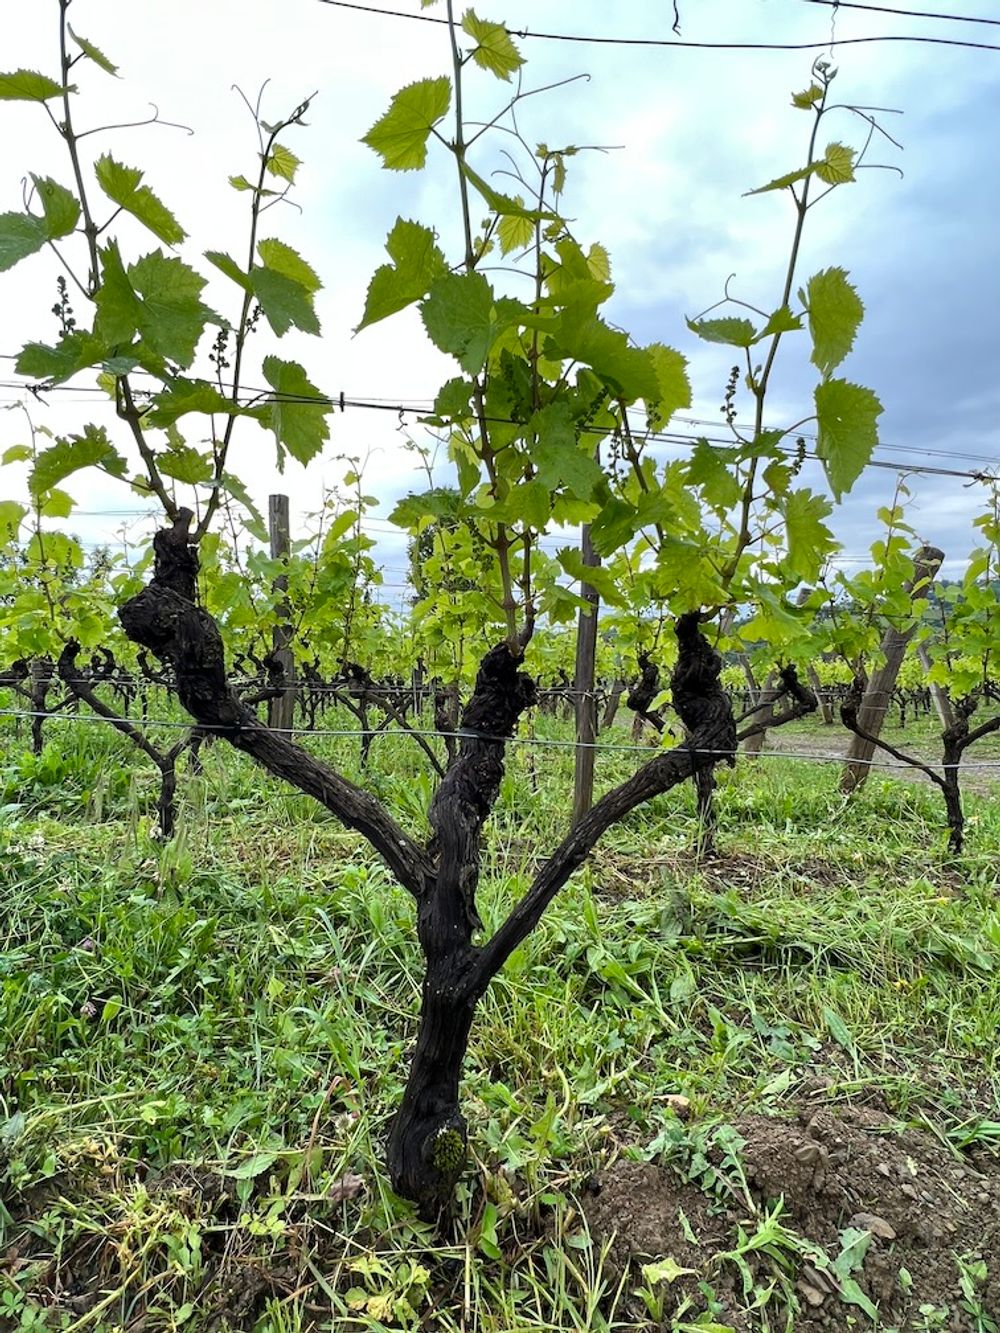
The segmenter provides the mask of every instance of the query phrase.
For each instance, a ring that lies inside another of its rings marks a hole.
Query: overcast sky
[[[192,235],[181,254],[193,263],[204,248],[244,252],[246,197],[229,189],[227,175],[255,171],[254,127],[234,85],[253,98],[265,79],[264,116],[276,119],[315,90],[309,126],[286,139],[304,162],[295,199],[302,209],[269,213],[275,233],[302,251],[325,281],[318,302],[324,340],[290,336],[274,351],[301,359],[325,392],[392,403],[427,402],[455,367],[431,348],[413,311],[354,336],[370,275],[384,259],[383,239],[398,215],[419,219],[451,238],[455,183],[445,154],[432,152],[425,173],[386,173],[360,139],[406,81],[448,72],[447,30],[435,24],[347,9],[310,0],[73,0],[72,25],[120,66],[121,80],[79,65],[81,127],[143,117],[153,101],[163,117],[195,132],[158,127],[91,137],[86,146],[147,169],[147,180]],[[683,321],[719,299],[730,273],[733,293],[762,308],[777,306],[792,223],[790,201],[779,193],[744,199],[742,193],[802,163],[809,117],[790,108],[789,93],[809,85],[811,59],[829,51],[733,51],[606,45],[527,38],[525,87],[589,76],[523,104],[520,126],[530,142],[609,147],[574,158],[564,205],[579,239],[608,247],[617,289],[606,313],[640,342],[660,339],[688,355],[697,399],[689,417],[716,423],[733,351],[696,343]],[[898,110],[880,118],[904,149],[875,143],[869,159],[903,171],[867,171],[811,214],[800,274],[837,263],[850,271],[868,310],[861,334],[841,373],[876,390],[884,405],[879,460],[969,470],[1000,462],[1000,242],[996,128],[1000,121],[1000,52],[896,42],[835,48],[837,101]],[[417,480],[394,413],[356,410],[336,416],[323,463],[276,476],[268,436],[246,422],[237,469],[261,500],[274,488],[291,493],[294,525],[343,471],[336,455],[367,454],[366,488],[382,500],[381,515]],[[805,0],[680,0],[681,40],[693,42],[823,42],[831,36],[831,9]],[[537,32],[672,39],[672,0],[488,0],[478,15]],[[0,102],[0,211],[22,207],[22,179],[31,171],[71,182],[61,146],[39,107]],[[0,353],[10,356],[28,338],[54,339],[55,261],[39,255],[0,277]],[[958,478],[912,477],[914,526],[960,564],[970,546],[978,492]],[[34,0],[5,31],[4,65],[57,73],[57,0]],[[869,14],[840,7],[834,25],[838,39],[892,33],[1000,42],[1000,28]],[[81,506],[69,526],[89,542],[108,539],[140,501],[94,477],[72,484]],[[862,556],[873,536],[873,509],[892,495],[893,471],[872,470],[835,520],[849,557]],[[771,412],[776,425],[809,415],[813,382],[803,352],[779,361]],[[35,422],[70,432],[99,413],[82,394],[64,393],[31,407]],[[466,92],[471,117],[494,115],[505,86],[474,72]],[[0,412],[0,448],[24,438],[23,417]],[[402,579],[402,542],[384,538],[388,583]],[[865,126],[845,113],[829,136],[860,145]],[[149,234],[125,225],[121,236],[132,257],[156,246]],[[206,292],[209,303],[231,314],[233,287],[222,278]],[[991,0],[972,10],[961,0],[924,0],[920,8],[989,13]],[[419,15],[419,0],[392,0],[388,7]],[[486,172],[499,165],[494,148],[476,162]],[[9,467],[0,488],[9,497],[18,481]],[[13,378],[10,360],[0,363],[3,384]],[[0,399],[9,404],[20,396],[5,386]]]

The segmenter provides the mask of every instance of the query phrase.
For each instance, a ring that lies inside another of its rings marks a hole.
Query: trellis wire
[[[641,753],[651,757],[655,747],[615,742],[580,743],[576,741],[523,736],[502,736],[465,730],[443,731],[408,727],[400,731],[380,729],[312,729],[295,727],[291,728],[266,728],[271,734],[342,738],[353,737],[419,736],[425,738],[468,739],[541,748],[576,749],[591,748],[599,751]],[[777,750],[760,750],[753,758],[777,758],[819,763],[862,764],[871,767],[906,768],[911,766],[897,761],[847,758],[843,755]],[[41,717],[51,721],[89,723],[110,726],[112,721],[97,715],[85,714],[74,715],[52,714],[44,711],[0,709],[0,717],[19,718]],[[183,723],[164,719],[125,719],[136,728],[161,728],[179,730],[198,730],[200,725],[195,722]],[[961,771],[1000,770],[1000,760],[960,764]],[[721,760],[732,756],[733,751],[689,748],[691,754],[716,756]],[[240,726],[203,728],[208,736],[240,732]],[[683,747],[685,742],[679,741],[677,747]],[[920,761],[935,764],[935,760]]]
[[[407,699],[416,694],[429,701],[436,693],[435,687],[427,685],[372,686],[347,682],[341,684],[323,683],[313,684],[303,677],[287,685],[277,687],[290,689],[305,697],[322,694],[352,697],[362,701],[376,697]],[[60,683],[71,685],[86,685],[114,690],[134,688],[139,694],[159,688],[173,693],[176,687],[169,681],[150,680],[143,676],[117,676],[69,678],[54,675],[49,683],[55,688]],[[573,686],[555,686],[538,688],[538,697],[569,701],[577,698],[603,700],[615,692],[610,688],[577,691]],[[838,703],[851,684],[823,686],[813,691],[820,702]],[[902,686],[892,690],[865,691],[865,696],[895,699],[898,693],[911,693],[926,690],[927,686]],[[253,678],[231,678],[226,682],[229,687],[244,688],[263,687],[270,683],[263,677]],[[749,700],[755,692],[737,688],[726,691],[732,699]],[[0,689],[14,689],[23,682],[0,681]],[[772,687],[761,686],[757,693],[765,692]],[[624,696],[629,687],[628,681],[621,691]]]
[[[621,37],[536,31],[525,28],[506,27],[507,34],[523,40],[531,39],[601,46],[664,48],[695,50],[756,51],[793,51],[881,43],[912,43],[995,51],[1000,49],[998,45],[960,39],[909,34],[890,34],[840,38],[829,36],[817,42],[751,42],[689,41],[681,38]],[[411,13],[364,3],[359,0],[320,0],[324,5],[397,19],[405,19],[435,24],[447,24],[449,19],[428,15]]]

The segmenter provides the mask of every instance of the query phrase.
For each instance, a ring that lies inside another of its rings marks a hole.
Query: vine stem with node
[[[455,124],[454,139],[449,146],[455,158],[457,170],[465,253],[465,270],[470,273],[476,271],[477,259],[473,238],[466,163],[466,144],[464,134],[463,88],[463,60],[458,43],[453,0],[447,0],[447,15],[455,96]],[[519,630],[517,619],[517,603],[509,556],[514,543],[505,522],[495,524],[495,535],[488,543],[496,554],[502,592],[501,605],[506,628],[506,640],[510,653],[518,660],[522,659],[533,628],[533,618],[526,614],[524,626]],[[497,495],[498,479],[495,455],[491,445],[482,378],[477,374],[472,377],[472,395],[480,441],[480,455],[487,472],[493,494]]]

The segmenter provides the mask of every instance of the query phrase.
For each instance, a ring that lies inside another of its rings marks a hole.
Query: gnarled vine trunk
[[[429,811],[430,835],[424,847],[414,842],[376,799],[284,736],[270,732],[227,684],[221,635],[213,619],[196,604],[197,555],[187,538],[192,515],[183,510],[173,525],[154,538],[155,570],[149,586],[122,607],[119,616],[127,634],[173,668],[180,700],[205,733],[222,738],[320,802],[344,824],[361,832],[416,901],[417,933],[426,964],[418,1034],[405,1091],[389,1134],[388,1161],[393,1187],[431,1217],[448,1204],[465,1162],[467,1129],[460,1107],[460,1079],[477,1003],[509,956],[537,925],[546,907],[608,829],[639,805],[736,753],[736,730],[728,698],[720,686],[721,659],[701,633],[698,612],[679,617],[676,627],[679,655],[672,679],[673,702],[689,733],[686,743],[658,754],[621,785],[602,797],[543,860],[530,887],[487,941],[472,943],[480,924],[476,903],[484,827],[499,793],[507,741],[536,697],[535,682],[520,669],[520,652],[502,642],[485,653],[462,723],[456,757],[438,786]]]

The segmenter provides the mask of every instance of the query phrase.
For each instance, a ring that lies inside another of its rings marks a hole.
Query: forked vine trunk
[[[424,847],[412,841],[377,800],[285,737],[270,732],[227,685],[222,640],[214,620],[196,604],[197,555],[187,539],[191,515],[186,512],[154,539],[155,571],[150,585],[120,609],[120,619],[128,635],[174,668],[179,699],[206,732],[224,738],[272,772],[318,800],[344,824],[361,832],[416,901],[417,933],[426,964],[418,1034],[404,1095],[389,1133],[388,1162],[393,1187],[431,1217],[448,1204],[465,1163],[467,1130],[460,1108],[460,1079],[478,1000],[514,950],[534,930],[549,903],[584,861],[602,834],[638,806],[719,761],[731,761],[736,751],[736,730],[728,698],[718,683],[722,661],[701,633],[699,613],[682,616],[676,624],[679,653],[672,679],[673,702],[689,733],[686,743],[656,756],[592,807],[540,864],[531,886],[489,938],[477,945],[472,938],[480,923],[475,899],[482,859],[482,832],[500,791],[507,742],[536,696],[534,681],[520,669],[519,656],[504,643],[491,648],[482,660],[473,693],[464,712],[456,758],[439,785],[429,810],[430,836]]]
[[[884,751],[900,761],[921,771],[941,790],[945,804],[946,820],[949,831],[949,850],[957,855],[963,851],[965,824],[960,781],[962,761],[965,751],[979,740],[1000,730],[1000,715],[994,716],[974,729],[970,729],[970,719],[976,711],[980,698],[979,690],[955,703],[954,722],[942,732],[942,761],[940,774],[935,768],[864,729],[860,721],[862,690],[861,683],[857,680],[841,705],[841,715],[846,727],[862,741]]]

